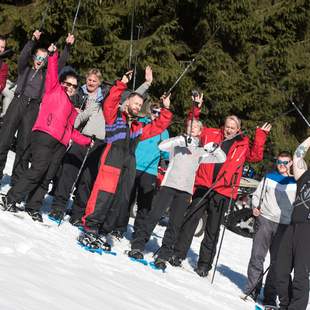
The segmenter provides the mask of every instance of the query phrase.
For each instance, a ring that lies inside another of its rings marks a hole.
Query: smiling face
[[[76,78],[71,76],[67,76],[65,80],[60,84],[63,86],[64,86],[65,91],[69,97],[73,97],[71,96],[75,95],[77,87],[78,87],[78,83]]]
[[[190,120],[187,124],[187,134],[193,137],[199,137],[201,133],[201,128],[202,126],[200,122],[194,120],[192,125],[191,126],[191,122]]]
[[[45,60],[45,59],[47,56],[47,52],[43,50],[39,49],[36,53],[33,59],[34,63],[34,68],[35,70],[39,69],[42,64]]]
[[[141,109],[143,104],[143,99],[137,95],[133,95],[126,99],[126,101],[127,113],[131,115],[132,116],[137,116]]]
[[[0,54],[4,52],[6,45],[6,41],[1,39],[0,40]]]
[[[232,118],[227,118],[224,125],[224,135],[225,139],[229,139],[234,137],[238,132],[240,128],[239,127],[235,120],[231,119]]]
[[[86,81],[86,86],[88,93],[95,93],[97,90],[100,84],[100,80],[95,74],[91,74],[87,76]]]

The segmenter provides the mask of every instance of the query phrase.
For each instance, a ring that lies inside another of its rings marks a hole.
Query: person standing
[[[228,159],[224,163],[214,164],[201,164],[196,175],[195,184],[196,190],[193,196],[193,200],[186,216],[177,242],[175,248],[175,253],[171,260],[172,265],[179,266],[184,258],[185,259],[199,221],[206,209],[208,214],[204,237],[201,243],[198,262],[195,270],[198,275],[205,278],[212,267],[212,265],[216,251],[221,222],[222,223],[229,204],[230,199],[234,200],[237,196],[244,163],[245,161],[256,162],[262,160],[265,141],[272,126],[267,123],[260,128],[256,128],[255,138],[252,146],[250,146],[250,139],[241,132],[241,120],[236,115],[229,115],[225,120],[224,127],[220,129],[203,127],[200,139],[203,145],[209,142],[220,144]],[[202,95],[195,100],[199,103],[194,109],[194,118],[199,119],[200,112],[203,101]]]
[[[266,306],[276,306],[276,299],[277,295],[276,284],[276,276],[275,271],[279,245],[284,233],[291,221],[291,216],[293,209],[293,203],[295,199],[296,189],[296,182],[290,171],[292,164],[292,157],[290,153],[286,152],[282,152],[277,156],[276,163],[276,171],[267,174],[259,184],[252,197],[252,202],[253,214],[256,218],[255,224],[256,230],[254,235],[250,260],[248,266],[248,278],[244,290],[245,296],[249,295],[256,301],[261,289],[263,268],[264,268],[264,261],[268,251],[270,252],[270,265],[264,287],[264,295],[263,304]]]
[[[70,139],[82,145],[86,146],[91,144],[91,139],[79,133],[74,127],[74,122],[77,115],[77,112],[70,99],[75,93],[78,86],[76,72],[67,72],[58,79],[58,54],[55,46],[52,44],[49,48],[49,54],[45,88],[45,92],[37,119],[32,130],[31,139],[32,165],[13,187],[8,191],[7,196],[2,198],[3,207],[6,211],[15,212],[19,210],[16,204],[19,203],[28,195],[25,209],[34,221],[43,221],[40,211],[42,205],[42,201],[48,189],[49,182],[52,180],[56,173],[66,149],[69,143]]]
[[[310,259],[310,171],[304,159],[307,152],[310,146],[310,136],[304,142],[297,147],[293,157],[293,170],[294,176],[297,182],[297,187],[296,198],[294,204],[294,208],[291,219],[291,223],[285,232],[279,247],[278,258],[276,263],[277,285],[276,285],[280,303],[280,310],[306,310],[309,298],[309,281]],[[293,270],[293,279],[291,279],[291,273]]]

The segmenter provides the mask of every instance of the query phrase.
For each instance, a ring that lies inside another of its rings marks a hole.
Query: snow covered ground
[[[137,310],[156,309],[172,310],[177,309],[204,309],[221,310],[225,309],[238,310],[254,309],[254,305],[249,302],[242,301],[239,297],[246,280],[246,270],[251,248],[251,240],[239,236],[226,230],[224,241],[217,271],[213,285],[210,284],[211,276],[204,278],[199,277],[192,271],[198,256],[200,239],[195,238],[189,257],[185,262],[183,269],[168,265],[165,273],[132,261],[123,252],[129,248],[130,227],[126,238],[120,241],[113,241],[113,249],[118,256],[93,254],[84,250],[75,242],[79,231],[66,222],[59,227],[44,217],[45,221],[51,225],[46,227],[34,222],[26,215],[24,220],[6,212],[0,213],[0,310],[53,310],[60,309],[73,310],[133,309]],[[160,246],[164,228],[158,225],[148,245],[146,259],[152,260],[152,252]],[[5,171],[10,175],[13,153],[9,153],[10,159]],[[2,191],[6,191],[9,186],[3,186]]]

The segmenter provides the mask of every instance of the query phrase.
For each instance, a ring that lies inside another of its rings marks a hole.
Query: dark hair
[[[72,77],[76,79],[78,82],[79,78],[78,80],[78,75],[76,71],[72,68],[71,69],[65,70],[64,71],[60,73],[59,80],[61,83],[65,81],[68,77]]]
[[[4,41],[8,40],[7,39],[5,36],[1,35],[0,36],[0,40]]]
[[[129,101],[129,99],[134,97],[137,96],[144,101],[144,97],[140,94],[136,92],[131,92],[133,93],[130,93],[126,99],[128,99]]]
[[[293,158],[292,153],[288,151],[283,151],[279,152],[279,153],[277,157],[277,158],[282,157],[289,157],[291,160]]]

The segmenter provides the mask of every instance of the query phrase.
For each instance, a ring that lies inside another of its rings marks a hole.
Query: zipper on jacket
[[[63,134],[60,140],[61,142],[64,137],[68,124],[68,122],[72,114],[73,110],[72,107],[69,115],[67,118],[66,123]]]

